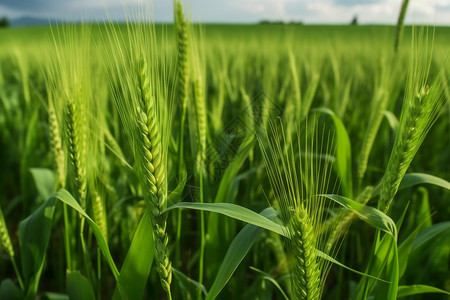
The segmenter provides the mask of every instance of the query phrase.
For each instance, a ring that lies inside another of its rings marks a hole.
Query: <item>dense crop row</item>
[[[177,1],[174,26],[151,25],[142,13],[131,14],[135,22],[127,24],[73,25],[0,30],[0,241],[0,298],[97,299],[214,299],[349,299],[388,299],[432,292],[439,300],[449,296],[450,182],[450,139],[449,28],[426,29],[406,27],[402,38],[393,27],[373,26],[225,25],[193,26]]]

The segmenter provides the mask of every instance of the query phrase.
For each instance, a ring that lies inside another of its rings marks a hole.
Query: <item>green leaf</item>
[[[430,175],[431,174],[419,173],[410,173],[405,175],[399,187],[399,189],[403,189],[412,186],[420,184],[431,184],[450,190],[450,182],[436,176]]]
[[[42,299],[49,300],[70,300],[69,296],[65,294],[55,293],[51,292],[47,292],[42,294]]]
[[[35,184],[40,196],[44,201],[50,198],[54,190],[56,177],[53,171],[48,169],[42,168],[31,168],[30,171],[34,180]]]
[[[438,293],[450,295],[450,292],[441,289],[426,285],[410,285],[408,286],[399,286],[398,293],[398,298],[414,295],[428,293]]]
[[[279,291],[282,295],[284,299],[289,300],[289,298],[277,281],[269,274],[265,272],[254,267],[251,267],[249,268],[261,274],[263,280],[266,280],[272,283]]]
[[[264,229],[258,226],[247,224],[234,239],[230,245],[214,281],[206,298],[206,300],[211,299],[215,299],[220,292],[229,280],[241,262],[247,254]],[[261,216],[270,220],[274,219],[278,213],[272,208],[267,208],[260,213]]]
[[[391,128],[394,133],[395,134],[396,134],[399,126],[399,122],[396,116],[392,112],[385,110],[383,113],[387,120]]]
[[[67,292],[70,300],[95,300],[95,295],[91,284],[89,280],[82,275],[77,270],[72,272],[68,272],[66,279]]]
[[[406,270],[406,269],[408,262],[409,255],[410,255],[413,243],[415,241],[416,237],[421,229],[423,225],[423,223],[416,227],[416,228],[401,244],[399,247],[399,264],[400,268],[399,273],[400,278],[401,278]]]
[[[119,272],[111,256],[108,245],[106,241],[98,227],[95,223],[86,213],[68,191],[64,189],[60,189],[51,199],[58,199],[74,209],[78,212],[85,218],[89,225],[96,238],[98,244],[116,280],[117,280],[119,276]]]
[[[327,108],[318,108],[314,110],[320,112],[330,115],[334,123],[336,130],[336,160],[338,173],[341,180],[344,195],[352,198],[353,194],[352,166],[351,155],[351,145],[349,137],[346,129],[344,125],[337,115],[331,110]]]
[[[22,267],[26,292],[26,296],[29,300],[35,298],[45,258],[46,251],[49,243],[55,205],[55,198],[50,198],[45,202],[30,216],[20,223],[19,230],[19,241],[21,253]]]
[[[390,274],[389,279],[390,277],[390,282],[387,294],[387,297],[382,296],[381,300],[382,299],[397,299],[398,286],[399,280],[399,268],[398,249],[396,241],[394,241],[392,245],[393,245],[389,261],[388,262],[388,268],[387,273]]]
[[[155,248],[152,233],[152,227],[150,218],[147,212],[145,212],[140,221],[135,233],[131,244],[120,272],[116,289],[114,292],[113,299],[142,299],[150,272],[153,260]]]
[[[389,259],[389,256],[394,246],[394,240],[391,235],[386,234],[379,242],[380,231],[377,231],[374,245],[372,250],[372,254],[370,258],[368,267],[366,269],[366,273],[375,275],[380,277]],[[377,282],[368,277],[364,277],[359,283],[356,292],[355,297],[351,297],[354,299],[367,299],[368,296],[374,288]]]
[[[185,171],[180,174],[181,178],[181,179],[177,186],[168,196],[167,202],[169,206],[170,206],[179,202],[181,198],[187,179],[187,174]]]
[[[411,252],[413,252],[425,244],[429,241],[437,236],[450,230],[450,221],[446,221],[448,222],[444,222],[436,224],[426,229],[419,233],[417,237],[414,241],[411,248]]]
[[[428,174],[422,173],[407,173],[403,178],[399,186],[399,190],[405,189],[415,185],[424,184],[430,184],[438,186],[448,190],[450,190],[450,182],[446,181],[446,180],[436,176]],[[373,191],[372,197],[378,196],[380,192],[381,187],[379,184]]]
[[[241,206],[229,203],[201,203],[185,202],[181,202],[166,209],[163,213],[165,213],[171,210],[178,208],[185,208],[197,210],[213,212],[222,214],[232,218],[246,222],[269,230],[284,236],[288,236],[288,231],[285,227],[270,220],[253,211]]]
[[[23,293],[22,292],[18,286],[10,279],[6,279],[1,282],[0,289],[0,299],[5,300],[20,300],[24,299]]]
[[[196,281],[190,278],[183,273],[178,270],[174,268],[172,268],[173,274],[186,293],[188,293],[192,296],[196,296],[197,295],[197,291],[199,288],[206,297],[207,293],[206,289],[203,285]]]
[[[362,220],[372,226],[376,228],[393,236],[396,241],[397,238],[397,229],[395,224],[393,220],[388,216],[379,210],[375,208],[362,204],[342,196],[331,194],[322,194],[322,196],[334,201],[339,204],[348,209],[352,211]]]

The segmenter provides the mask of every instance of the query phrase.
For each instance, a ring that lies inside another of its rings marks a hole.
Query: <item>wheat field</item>
[[[276,24],[240,25],[192,24],[187,7],[174,0],[174,24],[154,24],[145,9],[129,12],[128,23],[106,22],[0,29],[0,299],[431,299],[450,299],[450,59],[450,29],[445,27],[402,26],[405,11],[401,11],[397,26],[375,26]]]

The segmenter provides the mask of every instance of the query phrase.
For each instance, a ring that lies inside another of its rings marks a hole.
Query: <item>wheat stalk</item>
[[[404,25],[404,21],[407,9],[409,2],[409,0],[403,0],[401,7],[401,8],[398,19],[396,30],[396,35],[394,45],[394,49],[396,53],[398,50],[399,44],[400,44],[403,33]]]

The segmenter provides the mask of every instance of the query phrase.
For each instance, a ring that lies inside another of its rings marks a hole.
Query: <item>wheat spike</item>
[[[85,124],[82,115],[82,110],[78,107],[73,99],[70,98],[66,106],[66,133],[69,150],[69,156],[73,171],[75,188],[80,204],[83,209],[85,208],[87,185],[85,159],[85,132],[84,128]]]
[[[0,209],[0,239],[2,247],[6,250],[11,259],[14,259],[15,254],[12,245],[11,241],[6,225],[1,208]]]
[[[56,168],[57,176],[57,183],[58,187],[65,188],[66,170],[64,151],[62,144],[58,122],[54,108],[50,101],[48,111],[49,115],[50,137],[51,143],[54,159],[54,164]]]
[[[141,57],[138,77],[140,100],[137,110],[137,122],[140,135],[141,149],[143,156],[143,165],[141,166],[145,180],[146,187],[144,191],[147,204],[151,213],[151,217],[155,241],[155,256],[161,281],[162,287],[166,291],[168,298],[171,298],[170,284],[171,284],[172,273],[171,264],[169,260],[167,251],[168,237],[166,231],[166,217],[160,214],[166,205],[166,173],[162,162],[161,143],[160,131],[158,127],[155,104],[150,88],[150,82],[146,72],[147,68],[146,60]]]
[[[321,271],[316,257],[315,250],[316,245],[314,229],[309,217],[308,212],[305,208],[299,207],[290,224],[291,240],[291,247],[292,255],[295,260],[293,271],[293,278],[292,282],[295,293],[297,299],[319,299],[320,295],[320,286],[319,288]]]

